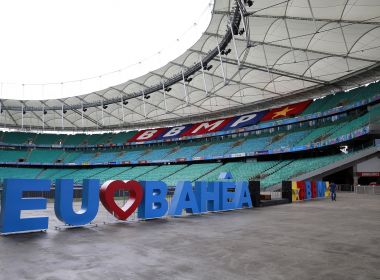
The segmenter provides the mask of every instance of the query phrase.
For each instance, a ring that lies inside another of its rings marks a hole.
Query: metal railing
[[[361,194],[376,195],[380,195],[380,186],[373,186],[367,185],[369,186],[361,185],[356,185],[358,186],[354,186],[354,192],[357,194]]]

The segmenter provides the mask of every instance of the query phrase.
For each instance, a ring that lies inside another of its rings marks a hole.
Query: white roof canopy
[[[380,45],[380,4],[378,0],[255,0],[251,7],[240,2],[234,14],[235,0],[216,0],[210,25],[196,44],[191,47],[182,55],[162,68],[153,70],[141,77],[107,89],[79,96],[62,99],[35,101],[1,100],[0,126],[5,127],[68,130],[124,129],[175,124],[232,114],[249,110],[269,107],[292,101],[311,98],[354,85],[378,79],[379,75]],[[232,20],[234,31],[239,32],[231,38],[230,20]],[[218,52],[218,43],[222,51],[221,58]],[[207,70],[202,71],[200,60]],[[187,80],[192,80],[183,82],[182,72]],[[238,27],[233,25],[239,23]]]

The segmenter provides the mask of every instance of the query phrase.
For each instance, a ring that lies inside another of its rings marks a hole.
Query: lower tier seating
[[[179,180],[200,181],[214,181],[219,180],[220,173],[225,172],[231,172],[234,181],[254,179],[261,181],[261,187],[266,188],[297,176],[301,175],[351,156],[351,154],[340,154],[334,155],[297,159],[258,161],[253,159],[245,161],[241,161],[225,163],[205,163],[183,164],[142,166],[83,168],[30,168],[0,167],[0,182],[6,178],[47,179],[53,180],[58,179],[73,179],[76,184],[81,184],[83,179],[99,179],[102,183],[108,180],[136,180],[140,181],[149,180],[162,180],[170,186],[174,186]]]

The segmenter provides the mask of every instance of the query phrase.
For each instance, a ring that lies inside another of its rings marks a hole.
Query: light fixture
[[[83,112],[86,112],[87,110],[87,108],[83,108]]]
[[[248,7],[251,7],[253,5],[253,1],[251,0],[244,0],[244,2],[247,6],[248,4]]]
[[[173,89],[171,88],[165,88],[166,93],[167,92],[169,92]]]
[[[150,99],[150,95],[146,95],[144,98],[146,99]]]
[[[213,68],[213,65],[210,65],[205,69],[209,71],[210,70]]]
[[[45,116],[47,114],[47,110],[44,110],[43,113]]]
[[[108,105],[103,105],[103,109],[107,109],[108,107]]]
[[[185,78],[185,81],[189,83],[194,79],[190,77],[186,77],[188,78]]]
[[[124,105],[128,105],[126,104],[130,103],[126,100],[124,100],[123,103]]]
[[[239,30],[239,35],[243,35],[245,31],[245,29],[243,28]]]

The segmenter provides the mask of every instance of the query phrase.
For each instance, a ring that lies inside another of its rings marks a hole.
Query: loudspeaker
[[[287,199],[288,199],[289,203],[292,203],[292,182],[290,181],[282,181],[282,198]]]
[[[260,207],[260,181],[249,181],[249,189],[252,203],[253,207]]]

